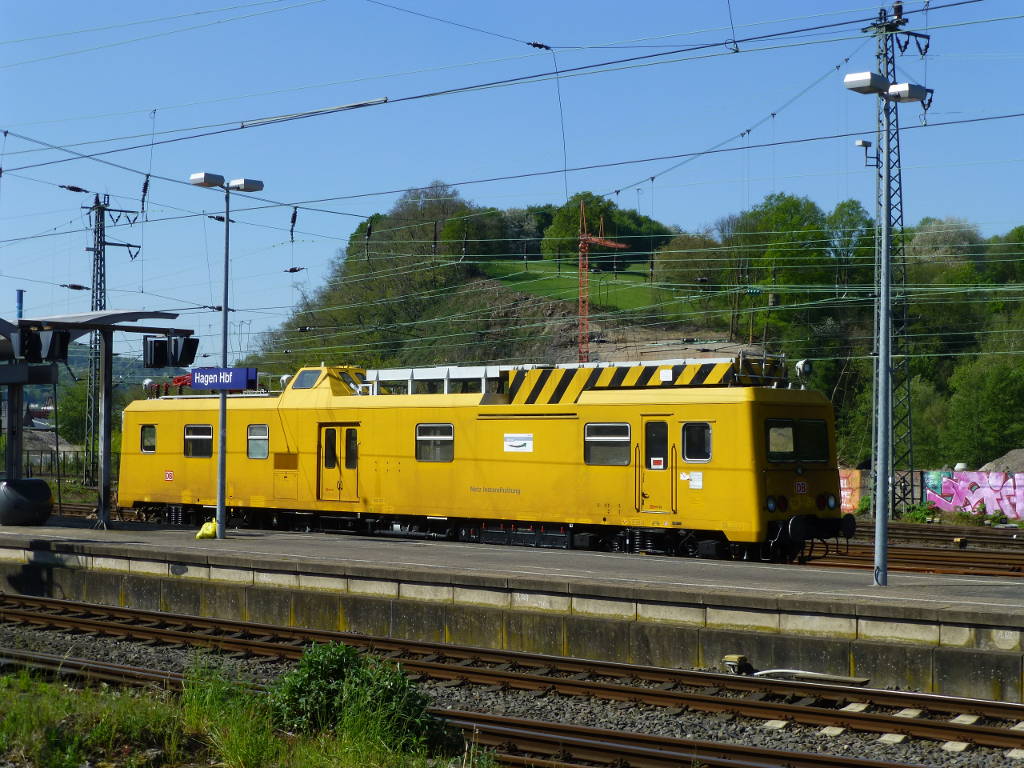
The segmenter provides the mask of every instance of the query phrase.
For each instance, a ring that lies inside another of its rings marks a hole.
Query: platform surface
[[[908,619],[978,622],[1016,628],[1024,627],[1024,579],[889,572],[889,586],[873,587],[871,571],[795,564],[789,565],[650,556],[334,534],[231,530],[225,539],[196,540],[192,530],[115,522],[110,530],[96,530],[85,520],[53,517],[47,525],[36,527],[0,527],[0,548],[63,551],[141,559],[223,564],[254,569],[323,572],[427,582],[481,584],[555,592],[673,600],[746,606],[764,609],[801,606],[840,615],[883,615]]]

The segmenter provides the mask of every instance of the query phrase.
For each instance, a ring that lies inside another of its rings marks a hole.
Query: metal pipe
[[[99,403],[100,429],[97,527],[107,528],[109,521],[109,514],[111,490],[111,442],[112,402],[113,398],[112,383],[113,329],[107,328],[98,332],[100,339],[100,365],[99,369],[101,386]]]
[[[891,289],[890,281],[891,231],[890,225],[891,203],[891,189],[889,169],[890,151],[890,111],[883,95],[881,157],[883,185],[879,263],[879,330],[877,376],[877,435],[876,440],[874,506],[875,523],[874,586],[887,586],[888,528],[890,490],[891,386]]]

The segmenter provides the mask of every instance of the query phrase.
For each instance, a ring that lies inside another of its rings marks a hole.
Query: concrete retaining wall
[[[230,555],[172,555],[166,560],[124,557],[124,550],[103,543],[34,542],[33,549],[0,548],[0,573],[9,591],[147,609],[444,642],[673,667],[717,667],[725,653],[743,653],[759,668],[793,668],[871,678],[871,684],[1021,702],[1024,626],[1005,626],[1006,617],[880,602],[850,605],[796,597],[756,598],[733,593],[692,593],[606,584],[446,573],[442,575],[306,559],[269,565]]]

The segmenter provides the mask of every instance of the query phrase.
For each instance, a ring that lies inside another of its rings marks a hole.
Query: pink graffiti
[[[926,489],[926,501],[941,510],[951,512],[959,510],[974,511],[983,503],[986,511],[990,513],[999,511],[1011,518],[1024,518],[1024,473],[1011,474],[1000,472],[961,472],[953,472],[953,477],[942,477],[941,493],[937,493],[930,489]]]

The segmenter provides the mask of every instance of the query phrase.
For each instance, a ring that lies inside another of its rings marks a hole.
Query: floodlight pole
[[[222,388],[219,392],[218,444],[216,518],[216,538],[221,539],[225,538],[226,515],[227,399],[227,391]],[[221,311],[221,368],[228,368],[229,251],[230,233],[230,184],[224,184],[225,205],[224,224],[224,243],[223,288]]]
[[[230,193],[232,189],[244,192],[257,192],[263,190],[263,182],[255,179],[239,178],[228,182],[222,175],[202,172],[192,174],[189,179],[189,183],[198,186],[223,189],[225,193],[223,287],[221,311],[221,365],[224,370],[228,367],[228,338],[230,235]],[[227,426],[227,390],[219,389],[219,402],[217,482],[216,517],[216,538],[225,539],[226,515]]]

